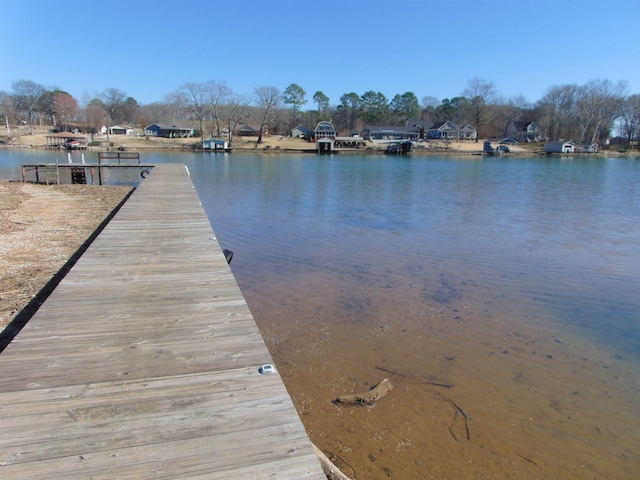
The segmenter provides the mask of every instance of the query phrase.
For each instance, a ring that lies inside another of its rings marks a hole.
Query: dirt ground
[[[75,185],[40,185],[17,182],[8,182],[0,179],[0,273],[0,331],[4,328],[34,297],[65,264],[106,218],[123,200],[131,191],[131,187],[118,187]]]

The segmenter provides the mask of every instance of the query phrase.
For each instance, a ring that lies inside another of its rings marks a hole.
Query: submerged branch
[[[349,395],[345,395],[337,397],[334,403],[341,405],[372,405],[385,396],[393,389],[393,385],[389,379],[385,379],[376,386],[367,392],[362,394]]]

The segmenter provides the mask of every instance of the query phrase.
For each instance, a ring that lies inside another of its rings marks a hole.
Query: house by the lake
[[[477,137],[477,131],[474,127],[469,124],[458,130],[458,140],[475,140]]]
[[[539,142],[543,140],[543,133],[535,121],[529,122],[512,121],[505,131],[504,136],[512,138],[520,142]]]
[[[294,138],[304,138],[305,140],[309,140],[313,134],[313,131],[305,126],[301,124],[291,130],[291,137]]]
[[[472,125],[467,125],[463,127],[459,127],[449,121],[436,123],[426,131],[427,138],[437,140],[475,140],[477,137],[477,131]]]
[[[405,125],[407,126],[365,126],[362,132],[362,137],[367,140],[376,141],[418,140],[420,137],[420,128],[413,126]]]
[[[423,139],[427,138],[426,132],[433,126],[433,122],[429,120],[423,119],[408,119],[405,125],[407,127],[413,127],[419,131],[419,139]]]
[[[331,122],[325,121],[320,121],[316,126],[314,130],[314,135],[316,142],[320,139],[326,138],[335,139],[337,135],[337,133]]]
[[[235,129],[234,134],[240,136],[246,137],[251,136],[259,136],[260,132],[260,129],[248,124],[245,124]],[[265,125],[262,132],[264,136],[269,136],[269,132],[267,124]]]
[[[195,136],[195,129],[191,127],[172,125],[167,125],[154,123],[144,128],[145,135],[158,137],[171,138],[186,138]]]

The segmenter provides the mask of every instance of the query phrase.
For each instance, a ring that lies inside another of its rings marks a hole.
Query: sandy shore
[[[113,143],[113,149],[123,147],[129,150],[163,149],[172,150],[191,150],[195,144],[199,144],[200,138],[178,138],[174,139],[150,137],[145,137],[118,135],[110,135],[107,140],[107,136],[94,136],[95,141]],[[241,151],[252,151],[257,152],[268,151],[279,152],[309,150],[315,150],[315,144],[301,139],[274,135],[264,137],[262,144],[257,144],[257,137],[234,137],[234,149]],[[454,153],[469,154],[482,152],[483,146],[483,140],[476,142],[471,141],[457,142],[433,141],[419,143],[415,151],[426,153]],[[12,146],[21,146],[31,148],[46,148],[46,138],[47,132],[43,129],[37,129],[32,136],[23,134],[12,142]],[[362,152],[386,149],[386,144],[367,141],[367,147]],[[510,147],[513,153],[525,153],[531,151],[518,146]]]

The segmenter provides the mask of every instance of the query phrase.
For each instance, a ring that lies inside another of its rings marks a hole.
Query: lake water
[[[176,154],[142,153],[143,163],[185,162],[222,247],[235,252],[231,266],[313,441],[363,478],[583,478],[628,478],[640,472],[640,205],[640,160],[633,158],[362,156]],[[373,408],[342,409],[330,403],[338,394],[363,392],[387,376],[397,389]],[[66,162],[66,153],[0,150],[0,178],[20,178],[20,163],[38,163],[56,156]]]

